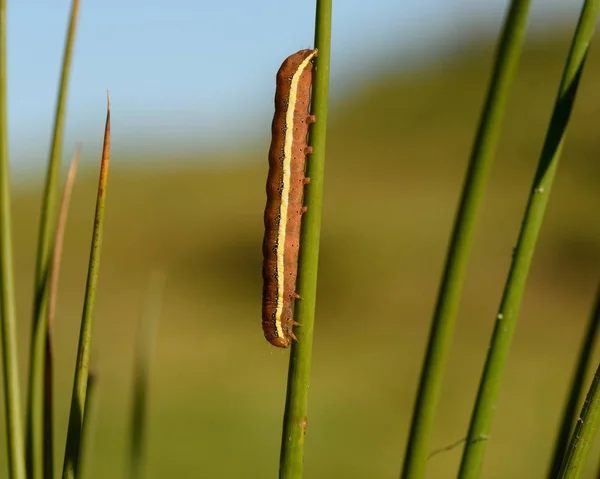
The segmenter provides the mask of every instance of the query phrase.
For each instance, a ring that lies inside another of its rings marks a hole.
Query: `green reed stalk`
[[[429,336],[429,340],[421,375],[401,477],[405,479],[422,479],[425,475],[432,431],[440,395],[444,373],[451,342],[479,210],[499,139],[507,101],[512,83],[515,76],[522,48],[530,0],[513,0],[508,11],[497,50],[495,63],[487,95],[473,147],[447,256]]]
[[[8,450],[8,470],[10,479],[25,479],[25,469],[23,435],[21,417],[20,392],[18,373],[18,362],[13,257],[11,222],[11,214],[8,139],[6,40],[6,0],[0,0],[0,326],[4,389],[6,431]]]
[[[81,441],[79,455],[78,471],[77,478],[84,478],[89,476],[88,464],[89,462],[91,436],[94,423],[96,398],[98,394],[98,375],[92,362],[88,373],[87,390],[85,402],[85,412],[81,435]]]
[[[303,218],[298,273],[298,292],[303,299],[296,301],[294,317],[302,325],[294,330],[299,340],[292,345],[290,357],[281,449],[279,478],[300,479],[303,473],[303,454],[308,412],[308,398],[316,300],[319,248],[322,207],[329,83],[332,0],[317,0],[316,6],[315,47],[319,50],[314,72],[312,110],[317,120],[310,131],[310,140],[313,150],[307,163],[307,176],[311,178],[311,183],[305,188],[305,204],[308,209]]]
[[[483,464],[484,455],[498,398],[502,376],[507,361],[528,274],[560,157],[568,123],[591,39],[594,31],[600,5],[600,0],[586,0],[576,30],[561,81],[555,105],[533,183],[508,277],[503,294],[471,421],[459,473],[459,479],[474,479],[479,477]]]
[[[29,382],[27,409],[26,459],[29,479],[37,479],[42,477],[44,454],[43,436],[44,426],[44,365],[46,353],[47,309],[48,303],[49,276],[55,230],[56,206],[58,194],[63,135],[66,112],[66,103],[71,61],[80,0],[73,0],[72,4],[63,60],[62,71],[55,114],[54,129],[41,212],[34,291],[34,303],[30,349]]]
[[[582,341],[578,362],[573,375],[571,386],[568,391],[568,396],[563,414],[561,423],[556,441],[550,469],[547,478],[552,479],[556,478],[562,464],[569,441],[570,435],[577,418],[577,409],[583,390],[585,378],[593,353],[594,348],[600,329],[600,285],[599,285],[594,306],[585,332]]]
[[[89,372],[92,334],[101,252],[105,213],[106,193],[110,152],[110,96],[108,98],[107,114],[97,199],[86,288],[79,341],[67,436],[63,469],[63,479],[74,479],[77,475],[79,457],[82,439],[82,432],[85,416],[85,409]]]
[[[576,479],[581,476],[589,451],[597,433],[600,422],[600,365],[599,365],[588,393],[576,426],[573,432],[570,443],[565,455],[564,462],[556,479]]]
[[[43,467],[44,479],[52,479],[54,475],[53,406],[53,360],[54,356],[52,335],[57,301],[60,267],[67,219],[71,196],[79,159],[79,147],[75,153],[71,162],[64,188],[54,242],[51,265],[48,300],[48,325],[46,335],[46,348],[44,368],[44,462]]]

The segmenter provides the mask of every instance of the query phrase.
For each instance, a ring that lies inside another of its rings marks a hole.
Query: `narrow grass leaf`
[[[132,416],[131,431],[131,442],[129,472],[129,479],[141,479],[143,474],[146,416],[150,365],[153,354],[156,335],[157,324],[160,314],[165,278],[163,273],[155,272],[151,277],[146,303],[140,319],[137,340],[134,370]]]
[[[303,218],[298,275],[298,292],[302,299],[296,301],[294,314],[296,320],[302,325],[295,330],[298,340],[292,345],[290,357],[280,459],[280,478],[302,478],[304,441],[306,431],[308,412],[308,395],[316,302],[318,262],[322,207],[329,83],[332,0],[317,0],[316,7],[315,46],[318,50],[314,72],[312,110],[317,120],[311,129],[310,140],[313,150],[307,162],[307,176],[311,178],[311,184],[306,188],[305,199],[307,211]]]
[[[58,288],[60,265],[69,206],[80,154],[79,147],[73,156],[65,183],[57,227],[55,235],[50,274],[48,312],[48,325],[46,335],[46,350],[44,368],[44,473],[44,479],[52,479],[54,470],[53,421],[53,348],[52,333],[55,315]]]
[[[3,374],[4,398],[6,430],[6,443],[8,447],[8,471],[10,479],[25,479],[24,445],[21,418],[21,412],[17,342],[13,257],[11,222],[11,212],[8,141],[7,92],[6,37],[6,23],[7,17],[6,0],[0,0],[0,326]]]
[[[596,437],[600,420],[600,365],[599,365],[588,393],[576,426],[573,432],[570,443],[565,455],[564,462],[557,477],[559,479],[578,479],[581,475],[590,449],[594,439]]]
[[[106,194],[110,152],[110,97],[109,95],[98,190],[86,287],[74,381],[68,427],[63,469],[63,479],[74,479],[77,475],[79,457],[84,419],[89,370],[92,334],[101,252],[105,213]]]
[[[79,0],[72,0],[70,20],[66,38],[61,77],[55,114],[54,127],[44,194],[42,200],[36,266],[34,277],[34,300],[30,352],[29,375],[29,386],[27,402],[27,422],[26,451],[28,475],[30,479],[40,478],[42,474],[44,449],[43,441],[44,421],[44,365],[46,354],[46,340],[49,274],[54,237],[57,198],[58,194],[67,93],[71,61],[79,8]]]
[[[451,345],[454,327],[475,230],[478,213],[497,146],[511,86],[516,73],[525,33],[530,0],[513,0],[508,10],[497,50],[494,68],[471,153],[469,164],[451,238],[432,322],[409,434],[401,478],[406,479],[422,479],[425,475],[432,431],[449,350]]]
[[[573,376],[563,414],[561,423],[556,441],[551,465],[547,479],[552,479],[556,478],[561,466],[573,427],[577,419],[577,410],[579,402],[583,392],[583,386],[600,328],[600,286],[599,284],[593,309],[583,338],[578,361]]]
[[[79,479],[89,476],[87,469],[90,455],[92,449],[90,444],[92,440],[92,430],[95,414],[95,405],[97,400],[98,390],[98,375],[95,369],[93,360],[88,373],[87,390],[84,410],[85,412],[81,437],[81,441],[79,457],[78,473],[77,478]]]
[[[590,41],[593,35],[600,5],[600,0],[586,0],[578,23],[560,84],[559,90],[530,193],[513,258],[501,301],[492,337],[471,420],[459,473],[459,479],[477,479],[481,472],[486,445],[489,441],[480,439],[489,437],[494,412],[496,408],[502,376],[508,359],[517,318],[523,296],[530,267],[558,164],[570,116],[576,95]]]

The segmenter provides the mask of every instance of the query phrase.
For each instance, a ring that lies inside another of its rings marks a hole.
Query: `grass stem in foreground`
[[[75,479],[77,475],[79,455],[81,449],[82,433],[85,415],[85,409],[89,371],[93,322],[99,273],[104,221],[110,150],[110,95],[108,98],[107,113],[97,199],[87,280],[78,349],[68,428],[63,468],[63,479]]]
[[[496,408],[502,377],[509,354],[518,314],[524,293],[528,275],[559,160],[569,120],[590,42],[594,31],[600,5],[600,0],[586,0],[576,29],[561,81],[556,101],[531,189],[516,247],[501,301],[491,342],[482,376],[462,458],[459,475],[459,479],[475,479],[479,477],[482,469],[485,450],[489,441],[478,440],[489,436],[494,412]]]
[[[88,373],[87,390],[85,404],[85,412],[81,436],[78,470],[78,479],[89,476],[88,463],[89,456],[93,449],[90,445],[91,441],[92,429],[94,417],[96,399],[98,392],[98,376],[93,361]]]
[[[8,471],[10,479],[25,479],[25,470],[24,449],[21,412],[17,342],[13,258],[9,169],[7,97],[6,32],[6,23],[7,17],[6,0],[0,0],[0,329],[1,341],[6,432],[6,442],[8,449]]]
[[[59,186],[60,166],[62,153],[63,133],[66,114],[66,103],[71,61],[79,8],[79,0],[72,0],[70,20],[66,38],[61,77],[55,114],[54,128],[44,194],[42,200],[36,266],[34,277],[34,302],[30,348],[29,383],[27,406],[26,462],[29,479],[37,479],[41,477],[43,467],[44,447],[43,442],[44,420],[44,394],[47,318],[49,276],[55,229],[56,208]]]
[[[315,46],[318,50],[314,73],[312,110],[317,120],[311,129],[310,140],[313,150],[307,162],[307,176],[311,178],[311,183],[305,188],[305,204],[308,209],[303,218],[298,273],[298,292],[302,298],[296,301],[294,317],[302,325],[294,330],[299,340],[293,343],[290,355],[286,401],[281,448],[279,478],[300,479],[303,473],[303,454],[308,412],[308,395],[316,302],[318,262],[322,208],[323,186],[328,103],[332,0],[317,0],[315,38]]]
[[[52,257],[50,275],[48,309],[48,325],[46,333],[46,350],[44,368],[44,464],[44,479],[52,479],[54,475],[53,414],[53,348],[52,333],[55,315],[59,280],[60,264],[62,256],[64,237],[71,195],[74,184],[80,153],[78,148],[73,156],[65,184],[55,236]]]
[[[552,457],[552,462],[548,476],[548,479],[552,479],[556,478],[561,466],[569,441],[570,435],[577,418],[577,409],[583,390],[584,381],[593,352],[594,346],[598,336],[600,324],[600,284],[599,284],[594,305],[583,339],[578,361],[569,390],[567,400],[555,445],[554,453]]]
[[[402,479],[420,479],[425,477],[426,466],[429,455],[430,441],[448,354],[451,344],[458,307],[465,276],[479,209],[499,139],[508,96],[516,72],[525,33],[530,0],[513,0],[508,11],[497,50],[494,68],[471,154],[469,165],[447,255],[445,267],[439,290],[413,414],[409,438],[407,442],[402,474]]]
[[[587,456],[597,432],[600,421],[600,365],[599,365],[588,393],[576,426],[573,432],[569,446],[566,452],[563,464],[556,479],[575,479],[579,478],[583,470]]]

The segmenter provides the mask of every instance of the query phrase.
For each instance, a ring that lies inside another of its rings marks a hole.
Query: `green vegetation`
[[[12,478],[21,479],[25,478],[25,464],[23,454],[23,436],[21,422],[20,388],[18,376],[16,314],[14,290],[13,241],[11,210],[11,201],[8,139],[6,33],[7,17],[6,0],[0,0],[0,323],[2,348],[2,373],[4,392],[2,396],[6,423],[5,427],[8,453],[8,470]]]
[[[55,113],[54,126],[42,202],[39,226],[34,282],[33,313],[30,348],[28,383],[26,437],[26,456],[27,476],[31,479],[49,478],[50,471],[53,466],[53,461],[48,455],[53,448],[48,438],[43,435],[45,426],[48,434],[52,433],[44,419],[45,396],[45,372],[49,371],[45,366],[47,350],[48,309],[49,297],[49,279],[58,210],[57,205],[59,190],[59,179],[62,155],[63,132],[66,116],[66,104],[72,55],[79,8],[79,0],[72,0],[70,19],[65,42],[62,70]]]
[[[303,478],[304,456],[304,445],[307,426],[308,411],[308,402],[317,292],[317,284],[323,196],[327,124],[329,101],[329,84],[332,6],[332,0],[319,0],[317,6],[315,33],[315,46],[318,50],[313,81],[312,112],[318,120],[310,129],[310,143],[315,152],[308,157],[307,171],[306,175],[312,181],[306,189],[304,200],[307,210],[302,223],[302,235],[298,274],[298,284],[297,291],[302,298],[295,302],[294,317],[300,325],[296,330],[298,341],[291,346],[281,448],[279,477],[287,479],[299,479]]]
[[[477,479],[481,473],[487,444],[489,440],[504,373],[507,365],[518,318],[530,270],[556,174],[584,66],[600,8],[600,0],[585,0],[560,83],[556,100],[535,173],[509,271],[496,317],[496,321],[470,424],[459,472],[459,479]]]
[[[287,354],[265,343],[260,325],[262,215],[268,133],[243,164],[224,168],[227,158],[218,158],[208,167],[192,151],[185,160],[193,159],[198,168],[175,167],[177,158],[164,158],[165,171],[140,171],[121,159],[113,165],[92,349],[98,352],[93,450],[85,452],[87,479],[102,479],[127,469],[134,340],[149,273],[158,266],[169,276],[149,381],[147,478],[182,477],[276,477],[286,385]],[[468,156],[489,77],[493,49],[491,43],[407,77],[389,77],[360,89],[341,103],[330,106],[316,324],[304,472],[306,478],[390,478],[399,474],[398,452],[404,447],[436,291]],[[600,224],[596,221],[599,202],[597,120],[600,52],[591,48],[532,270],[498,406],[492,440],[488,443],[483,477],[493,479],[541,477],[547,469],[565,392],[595,292],[600,261]],[[505,126],[479,223],[431,445],[434,450],[464,437],[512,250],[569,45],[569,35],[562,41],[539,41],[527,44],[509,103]],[[66,237],[54,337],[56,444],[64,443],[88,258],[97,174],[97,152],[84,149],[82,164],[74,191]],[[31,288],[40,200],[38,184],[18,192],[13,203],[17,311],[27,312],[32,303]],[[440,479],[456,477],[461,447],[430,458],[427,475]],[[0,439],[0,464],[7,462],[4,434]],[[26,341],[20,333],[21,365],[26,364]],[[94,158],[93,176],[85,177],[86,158]],[[264,117],[265,133],[271,118]]]
[[[454,330],[469,258],[471,254],[477,219],[502,129],[506,106],[517,69],[524,40],[530,3],[530,0],[513,0],[507,12],[499,40],[489,87],[483,106],[479,125],[475,137],[447,254],[435,308],[416,399],[401,477],[405,479],[419,479],[425,477],[427,462],[431,448],[430,441]]]
[[[561,467],[558,479],[577,479],[580,475],[584,467],[586,459],[592,444],[597,434],[600,418],[600,365],[594,377],[594,378],[572,436],[569,447],[566,452],[564,461]]]

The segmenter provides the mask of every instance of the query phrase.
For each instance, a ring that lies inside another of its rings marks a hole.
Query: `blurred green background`
[[[275,349],[264,340],[260,323],[261,293],[261,250],[268,143],[248,144],[236,157],[179,152],[146,170],[112,155],[93,352],[98,381],[86,478],[122,477],[126,469],[133,355],[138,319],[151,271],[158,268],[168,275],[152,370],[148,422],[147,477],[276,478],[289,352]],[[473,38],[472,48],[406,75],[388,73],[355,88],[330,111],[316,330],[305,460],[306,478],[394,478],[399,474],[424,349],[450,231],[492,61],[493,44]],[[486,457],[484,475],[487,479],[542,477],[546,471],[569,378],[600,275],[600,127],[600,52],[592,47],[580,89],[556,183],[532,269]],[[529,40],[512,93],[501,142],[480,218],[432,446],[439,449],[464,437],[511,254],[568,49],[569,34]],[[90,241],[100,151],[85,151],[83,156],[97,158],[96,166],[79,171],[67,230],[56,326],[56,372],[57,462],[61,465]],[[21,368],[25,377],[41,184],[31,183],[17,190],[13,200],[18,298]],[[430,458],[428,478],[454,478],[463,447]],[[4,436],[0,434],[0,464],[6,464]],[[597,468],[599,452],[596,447],[587,477]],[[114,121],[113,142],[120,136]],[[134,159],[136,145],[128,145]]]

